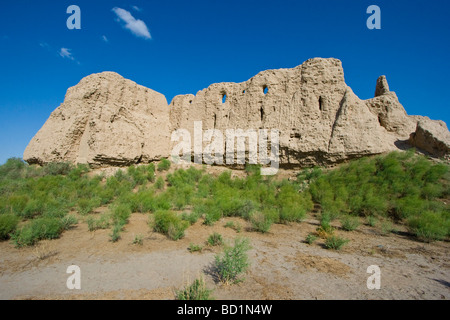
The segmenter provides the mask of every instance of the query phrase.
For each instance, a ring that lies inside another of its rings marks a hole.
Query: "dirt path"
[[[269,234],[262,234],[246,231],[244,220],[227,218],[210,227],[204,226],[199,222],[187,230],[185,238],[176,242],[151,231],[147,224],[147,215],[133,214],[119,243],[109,242],[109,230],[101,230],[91,233],[83,223],[64,233],[59,240],[44,241],[34,248],[17,249],[9,242],[0,242],[0,299],[173,299],[175,290],[182,288],[186,282],[202,274],[216,299],[450,299],[450,246],[448,242],[422,243],[410,239],[406,233],[400,232],[386,236],[380,235],[376,229],[363,225],[355,232],[336,231],[341,236],[351,240],[341,251],[324,250],[322,239],[311,245],[304,243],[306,236],[317,228],[318,222],[312,218],[299,224],[285,225],[273,225]],[[249,237],[252,247],[249,254],[252,264],[243,282],[232,286],[225,286],[215,283],[212,276],[204,273],[222,249],[206,247],[201,253],[190,253],[187,249],[191,243],[204,245],[207,238],[213,232],[220,232],[226,240],[230,241],[237,236]],[[67,275],[66,270],[69,265],[78,265],[81,269],[81,290],[69,290],[66,286]],[[368,290],[366,284],[368,276],[366,268],[371,265],[378,265],[381,270],[381,290]],[[239,234],[223,225],[230,220],[239,221],[244,228]],[[131,244],[137,234],[142,234],[144,238],[142,246]]]

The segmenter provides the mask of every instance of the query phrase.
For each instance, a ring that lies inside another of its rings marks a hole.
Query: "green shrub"
[[[163,233],[173,240],[177,240],[183,237],[185,231],[189,225],[188,221],[184,221],[173,212],[171,211],[160,210],[154,213],[153,229],[157,232]]]
[[[237,222],[230,221],[226,223],[224,227],[226,228],[230,228],[234,230],[238,233],[240,233],[242,229],[241,224],[238,222]]]
[[[387,235],[391,233],[392,232],[394,227],[393,226],[392,222],[388,220],[386,220],[382,222],[381,227],[381,231],[383,235]]]
[[[359,227],[360,223],[358,217],[346,216],[341,220],[342,228],[346,231],[353,231],[357,229]]]
[[[72,164],[66,162],[63,162],[59,163],[52,163],[46,164],[43,168],[44,174],[47,175],[54,175],[52,176],[61,175],[68,175],[73,169],[74,168]]]
[[[273,221],[269,215],[259,212],[253,213],[250,220],[252,225],[253,230],[263,233],[267,233],[269,231]]]
[[[14,213],[17,215],[25,217],[26,214],[23,213],[29,201],[30,200],[28,195],[12,194],[14,195],[9,196],[5,202],[5,208],[4,212],[7,213]],[[32,215],[29,216],[32,217]]]
[[[297,179],[300,181],[312,181],[318,178],[322,175],[322,171],[320,168],[316,167],[313,167],[315,168],[305,169],[302,171],[297,175]]]
[[[171,205],[166,193],[161,193],[163,194],[157,195],[154,199],[151,212],[152,211],[163,210],[169,210],[171,207]]]
[[[306,238],[306,243],[308,243],[310,245],[314,243],[317,239],[318,237],[315,235],[310,233]]]
[[[89,168],[87,165],[83,164],[77,164],[77,166],[72,168],[68,174],[68,177],[73,180],[77,180],[82,177],[85,173],[89,172]]]
[[[91,216],[86,219],[87,226],[88,224],[88,230],[91,232],[99,229],[101,228],[97,228],[97,220],[93,217]]]
[[[217,180],[217,182],[218,182],[224,185],[231,186],[232,186],[231,171],[232,170],[229,170],[222,172],[219,176]]]
[[[89,231],[93,231],[103,229],[108,229],[110,226],[110,222],[111,218],[110,214],[102,214],[99,219],[95,219],[95,218],[91,216],[85,221],[87,222]]]
[[[408,220],[408,226],[411,232],[415,235],[421,240],[428,242],[438,240],[444,240],[448,233],[448,224],[442,216],[430,211],[425,211],[421,215],[413,217]]]
[[[71,229],[74,225],[78,224],[78,221],[76,217],[72,215],[67,215],[62,218],[61,219],[61,226],[63,230],[67,230]]]
[[[146,213],[151,211],[153,204],[153,191],[150,189],[143,189],[135,193],[131,193],[127,194],[119,199],[120,202],[128,204],[132,212]]]
[[[137,186],[145,184],[149,179],[148,178],[148,173],[145,167],[143,166],[130,166],[127,171],[127,174],[131,177],[134,186]]]
[[[113,223],[112,233],[110,234],[111,240],[112,242],[116,242],[121,238],[120,233],[123,231],[124,227],[128,222],[128,220],[131,214],[131,208],[129,204],[123,203],[119,203],[111,207],[111,215]]]
[[[158,177],[155,184],[156,189],[161,190],[164,188],[165,183],[163,178],[162,177]]]
[[[374,227],[376,226],[377,222],[377,218],[375,216],[371,215],[367,217],[367,222],[369,226]]]
[[[27,166],[25,162],[22,159],[18,158],[11,158],[7,160],[7,161],[4,165],[0,166],[0,180],[13,179],[13,180],[22,178],[24,175],[24,170],[25,170]]]
[[[45,198],[41,198],[37,199],[32,199],[27,203],[25,207],[21,213],[19,213],[19,216],[25,219],[30,219],[43,215],[46,209]]]
[[[313,208],[313,203],[309,194],[309,193],[300,194],[291,184],[286,184],[281,187],[279,192],[277,195],[277,201],[280,207],[280,221],[285,223],[288,222],[300,222],[305,216],[307,212]]]
[[[215,262],[214,266],[220,281],[226,284],[230,284],[235,283],[240,281],[239,276],[241,274],[247,270],[249,266],[249,261],[248,257],[247,252],[250,249],[249,240],[245,238],[236,238],[233,247],[225,247],[223,254],[215,256]]]
[[[154,182],[155,180],[155,165],[152,163],[146,167],[145,168],[147,172],[147,180],[151,182]]]
[[[117,242],[121,237],[120,235],[123,230],[124,225],[120,223],[117,223],[116,225],[115,223],[112,229],[112,233],[110,235],[112,243],[113,242]]]
[[[207,243],[211,246],[221,246],[223,243],[223,238],[221,234],[215,232],[209,236],[207,240]]]
[[[200,278],[195,280],[192,284],[188,285],[183,289],[179,291],[176,292],[176,299],[179,300],[210,300],[212,299],[211,294],[212,290],[207,290],[205,282],[203,278]]]
[[[113,206],[112,207],[111,211],[114,224],[120,224],[124,225],[128,223],[128,220],[131,214],[131,209],[129,204],[121,203],[120,203]]]
[[[166,171],[170,169],[171,165],[171,164],[170,160],[166,159],[162,159],[159,163],[157,167],[157,170],[161,172],[162,171]]]
[[[32,220],[20,229],[17,230],[11,237],[13,241],[17,247],[29,246],[33,245],[40,240],[49,239],[58,239],[63,230],[63,226],[60,219],[54,218],[39,218]]]
[[[190,243],[189,247],[189,251],[192,252],[201,252],[203,249],[204,248],[200,245],[196,245],[192,243]]]
[[[233,216],[237,216],[245,218],[248,218],[253,210],[255,210],[256,206],[253,201],[240,199],[237,194],[232,194],[235,192],[231,192],[227,194],[218,195],[221,197],[216,197],[216,205],[219,207],[223,214],[223,216],[229,217]]]
[[[434,230],[427,235],[426,228],[420,228],[422,212],[431,212],[436,216],[443,217],[441,223],[447,225],[450,217],[441,215],[448,210],[449,206],[436,200],[449,195],[450,176],[448,170],[449,166],[443,163],[435,164],[423,156],[415,155],[413,150],[406,152],[393,152],[387,155],[360,159],[349,163],[319,176],[311,182],[309,190],[315,202],[321,205],[323,212],[327,213],[332,212],[338,216],[351,214],[368,217],[368,223],[373,226],[377,218],[387,221],[391,219],[402,221],[412,221],[411,231],[420,238],[434,238]],[[381,226],[382,231],[385,235],[393,230],[390,222],[384,222]],[[437,238],[442,238],[442,231],[436,231]],[[354,226],[349,226],[351,230]]]
[[[301,222],[304,218],[306,214],[306,210],[305,210],[294,205],[288,205],[290,206],[285,206],[281,208],[280,213],[280,220],[285,223],[288,222]]]
[[[388,200],[387,200],[385,195],[376,195],[371,193],[367,193],[365,196],[364,202],[362,206],[362,214],[366,216],[369,215],[382,215],[380,216],[386,215],[386,214],[388,210]]]
[[[221,211],[217,208],[211,208],[205,215],[204,224],[210,226],[214,225],[215,223],[216,222],[222,218],[222,215]]]
[[[395,206],[396,218],[402,219],[406,219],[413,216],[421,214],[425,210],[426,210],[428,205],[428,201],[421,199],[419,195],[408,195],[403,198],[397,199],[395,202]]]
[[[167,179],[170,186],[173,186],[177,188],[181,188],[187,186],[191,186],[199,182],[202,177],[203,172],[192,167],[190,167],[190,168],[186,170],[182,169],[177,170],[173,173],[167,175]]]
[[[168,191],[168,195],[171,197],[171,201],[173,205],[177,210],[181,210],[184,209],[187,205],[191,204],[192,198],[194,194],[194,186],[184,185],[183,186],[175,188],[171,187]]]
[[[327,238],[325,242],[325,246],[327,249],[338,250],[339,250],[345,245],[349,242],[349,240],[335,236],[331,236]]]
[[[247,163],[245,166],[245,172],[250,175],[255,176],[261,177],[260,176],[262,166],[261,165],[249,164]]]
[[[320,224],[320,229],[324,231],[325,233],[332,234],[334,230],[334,229],[331,225],[331,223],[332,219],[330,215],[322,212]]]
[[[235,223],[233,221],[229,221],[227,222],[226,222],[224,226],[225,228],[229,228],[234,229],[235,227]]]
[[[101,203],[102,203],[102,199],[98,197],[93,197],[91,198],[83,198],[78,200],[78,212],[82,215],[86,215],[92,213],[96,208],[100,207]]]
[[[133,245],[137,245],[142,246],[143,244],[143,235],[139,234],[137,235],[136,235],[132,243]]]
[[[170,224],[168,229],[167,236],[171,239],[175,241],[180,239],[184,237],[185,235],[185,231],[189,225],[186,221],[182,221],[182,223],[174,224]]]
[[[5,240],[9,238],[11,233],[15,231],[20,219],[16,216],[12,214],[4,214],[0,215],[0,240]]]
[[[188,221],[191,225],[195,224],[198,220],[199,219],[199,215],[195,212],[193,212],[189,213],[183,212],[181,216],[181,219],[185,221]]]

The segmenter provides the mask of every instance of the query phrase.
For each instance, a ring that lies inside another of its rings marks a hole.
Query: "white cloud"
[[[73,56],[72,57],[71,49],[63,48],[61,48],[59,52],[59,55],[64,58],[67,58],[74,61],[75,60]]]
[[[123,22],[124,24],[124,28],[128,29],[130,31],[135,35],[139,37],[141,37],[145,39],[151,39],[151,36],[149,31],[145,23],[141,20],[134,18],[130,12],[120,8],[116,7],[111,10],[118,16],[117,22]]]
[[[104,35],[103,34],[102,39],[105,43],[108,43],[109,42],[108,38]]]
[[[132,6],[133,10],[138,11],[136,12],[140,12],[143,10],[137,6]]]

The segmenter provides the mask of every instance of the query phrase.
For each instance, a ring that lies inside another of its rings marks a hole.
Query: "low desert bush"
[[[222,218],[222,215],[221,210],[215,207],[206,207],[205,210],[206,211],[204,221],[203,223],[206,225],[211,226],[215,224],[215,222],[216,222]]]
[[[62,218],[61,219],[61,226],[63,230],[67,230],[71,229],[74,225],[78,224],[78,221],[76,217],[72,215],[67,215]]]
[[[357,229],[359,227],[360,223],[359,219],[360,218],[347,215],[341,219],[342,228],[346,231],[353,231]]]
[[[57,218],[38,218],[28,222],[28,223],[14,233],[11,238],[17,247],[32,246],[40,240],[49,239],[58,239],[63,230],[63,226],[61,220]]]
[[[189,213],[183,212],[181,216],[181,219],[185,221],[187,221],[192,225],[196,223],[198,221],[199,217],[198,213],[194,212]]]
[[[387,155],[360,159],[349,163],[327,173],[319,175],[311,182],[309,190],[314,201],[321,205],[323,212],[334,212],[338,215],[356,215],[368,217],[368,223],[373,226],[377,218],[386,221],[391,219],[408,222],[410,229],[418,238],[443,239],[444,232],[435,228],[438,223],[430,222],[435,219],[430,217],[445,217],[440,223],[448,223],[449,218],[443,214],[448,210],[448,205],[436,200],[449,194],[450,179],[448,165],[441,163],[436,164],[423,156],[415,155],[413,150],[406,152],[394,152]],[[381,227],[384,234],[390,233],[390,223],[386,222]],[[352,228],[350,219],[344,224]]]
[[[27,165],[22,159],[18,158],[11,158],[6,161],[6,163],[1,166],[0,167],[0,180],[16,180],[24,177],[25,176],[25,172]]]
[[[77,207],[78,208],[78,212],[82,215],[86,215],[92,213],[96,208],[100,207],[103,201],[100,197],[93,197],[91,198],[83,198],[79,199]]]
[[[11,234],[15,231],[20,219],[16,216],[12,214],[1,214],[0,217],[0,240],[4,240],[9,239],[10,235]]]
[[[162,177],[158,177],[155,184],[155,188],[159,190],[162,190],[164,188],[165,182],[163,178]]]
[[[103,229],[107,229],[110,227],[111,223],[111,216],[108,212],[107,214],[103,214],[97,219],[91,216],[87,218],[86,222],[87,222],[89,232],[90,231],[100,230]]]
[[[212,298],[211,296],[212,290],[207,289],[204,279],[200,277],[187,286],[181,290],[176,292],[176,299],[179,300],[211,300]]]
[[[209,236],[207,240],[208,245],[213,246],[221,246],[223,243],[223,239],[222,235],[216,232],[215,232]]]
[[[123,224],[118,223],[113,225],[112,232],[110,235],[111,240],[112,242],[116,242],[121,239],[121,235],[120,235],[123,230],[124,226]]]
[[[428,242],[438,240],[442,240],[449,235],[449,228],[450,224],[440,215],[431,211],[427,211],[418,216],[413,217],[408,220],[408,226],[411,232],[421,240]]]
[[[377,218],[372,215],[371,215],[367,217],[367,222],[369,226],[374,227],[376,226],[378,221]]]
[[[162,159],[159,163],[157,167],[157,170],[160,171],[166,171],[170,169],[171,165],[171,164],[170,160],[166,159]]]
[[[111,206],[111,216],[113,224],[112,232],[110,235],[112,242],[117,242],[121,237],[120,235],[128,221],[131,214],[131,208],[129,204],[125,203],[119,203]]]
[[[132,212],[131,213],[131,208],[129,204],[123,203],[119,203],[114,205],[111,207],[111,216],[113,220],[114,224],[122,224],[124,225],[128,223],[128,220]]]
[[[160,210],[154,213],[153,229],[157,232],[163,233],[173,240],[177,240],[184,237],[184,233],[187,228],[190,224],[188,222],[183,220],[174,213],[175,212],[164,210]]]
[[[277,201],[280,206],[280,211],[279,215],[280,221],[284,223],[289,222],[301,222],[305,216],[307,212],[313,208],[313,203],[310,196],[307,192],[303,193],[299,193],[292,184],[286,184],[281,187],[279,192],[277,195]]]
[[[314,234],[310,233],[306,238],[305,242],[306,240],[306,244],[307,243],[311,245],[312,244],[317,240],[317,239],[319,237]]]
[[[200,252],[204,249],[203,248],[201,245],[190,243],[188,248],[190,252]]]
[[[249,261],[247,253],[250,248],[249,240],[245,238],[235,238],[234,246],[225,248],[223,253],[215,256],[215,262],[214,266],[220,281],[226,284],[231,284],[236,283],[240,281],[239,276],[247,270],[249,266]]]
[[[317,230],[320,237],[325,238],[329,236],[327,235],[331,235],[334,233],[334,229],[331,225],[331,219],[330,215],[326,214],[322,214],[321,217],[320,223],[320,227]]]
[[[253,214],[252,215],[250,219],[252,225],[252,229],[259,232],[263,233],[267,233],[270,229],[271,226],[273,222],[270,216],[261,212],[257,212]]]
[[[133,245],[137,245],[142,246],[143,244],[143,240],[144,238],[142,234],[137,234],[139,235],[136,235],[132,243]]]
[[[381,233],[384,235],[389,235],[394,229],[393,223],[389,220],[384,220],[381,225]]]
[[[55,175],[53,176],[60,175],[68,175],[74,168],[72,164],[70,163],[64,162],[60,162],[62,163],[52,163],[46,164],[43,168],[44,174],[47,175]]]
[[[325,246],[327,249],[338,250],[339,250],[345,245],[349,242],[349,240],[336,236],[331,236],[327,238],[325,242]]]
[[[237,222],[230,221],[228,222],[223,226],[226,228],[230,228],[234,230],[238,233],[240,233],[242,229],[241,223]]]

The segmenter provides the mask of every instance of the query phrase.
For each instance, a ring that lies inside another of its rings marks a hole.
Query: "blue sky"
[[[48,118],[51,112],[63,102],[67,88],[75,85],[86,75],[104,71],[114,71],[140,84],[164,94],[169,102],[176,95],[197,92],[215,82],[243,82],[263,70],[294,67],[313,57],[334,57],[342,60],[347,83],[361,99],[373,98],[377,76],[386,75],[391,89],[396,92],[408,113],[424,115],[450,123],[449,88],[450,61],[448,57],[450,46],[449,1],[397,0],[393,1],[365,0],[268,1],[262,0],[147,1],[75,0],[67,1],[13,0],[0,3],[0,164],[10,157],[21,157],[27,144]],[[381,30],[369,30],[366,26],[368,5],[377,4],[381,9]],[[81,30],[70,30],[65,26],[69,15],[65,12],[70,5],[78,5],[81,10]]]

